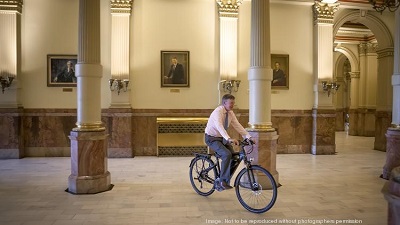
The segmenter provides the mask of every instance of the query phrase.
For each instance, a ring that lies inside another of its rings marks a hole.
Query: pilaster
[[[358,71],[354,72],[350,72],[351,82],[351,91],[350,93],[351,97],[349,113],[349,135],[354,135],[354,136],[358,135],[358,128],[357,130],[358,124],[358,117],[357,110],[359,106],[359,87],[360,73],[361,72]]]
[[[335,14],[339,8],[339,3],[324,3],[316,0],[313,6],[314,24],[314,103],[312,116],[313,116],[312,144],[311,149],[312,154],[335,154],[335,142],[336,112],[333,103],[333,99],[332,95],[328,96],[325,92],[321,91],[322,88],[321,81],[333,82],[333,21]]]
[[[18,79],[21,72],[21,17],[23,4],[23,0],[0,0],[0,31],[1,29],[0,38],[1,47],[0,54],[0,82],[1,80],[0,89],[0,108],[17,108],[22,106],[19,98],[18,83]]]
[[[129,81],[130,79],[130,32],[130,19],[132,7],[133,0],[110,0],[111,14],[111,79],[115,80],[124,81]],[[116,90],[111,92],[111,103],[110,108],[131,108],[130,99],[130,89],[128,86],[127,88],[123,87],[123,90],[118,91]]]

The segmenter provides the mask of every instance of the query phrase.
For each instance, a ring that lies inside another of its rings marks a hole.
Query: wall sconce
[[[229,92],[230,95],[232,93],[232,91],[237,92],[239,88],[241,81],[239,80],[222,80],[221,79],[220,84],[222,84],[222,90],[225,92]]]
[[[335,82],[331,83],[327,81],[321,81],[322,85],[323,91],[328,93],[328,97],[329,97],[331,92],[333,93],[331,94],[335,94],[339,88],[340,86],[340,84],[338,84]]]
[[[128,87],[129,81],[128,79],[123,79],[122,81],[119,79],[109,79],[109,86],[111,91],[115,91],[116,90],[119,96],[121,90],[124,90],[122,91],[126,92]]]
[[[392,12],[396,11],[400,5],[400,0],[369,0],[369,2],[373,7],[376,11],[382,13],[387,7],[389,11]]]
[[[5,89],[10,87],[14,78],[14,76],[12,75],[4,76],[0,75],[0,83],[3,95],[4,94]]]

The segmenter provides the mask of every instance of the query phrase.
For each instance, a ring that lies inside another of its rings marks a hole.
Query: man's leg
[[[223,142],[223,138],[217,138],[209,136],[206,136],[205,140],[207,145],[213,149],[217,154],[221,156],[222,162],[221,161],[221,166],[220,181],[224,181],[228,184],[229,184],[230,178],[230,167],[233,150],[233,148],[230,144],[224,145]]]

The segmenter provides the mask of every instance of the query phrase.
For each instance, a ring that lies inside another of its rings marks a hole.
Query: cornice
[[[314,22],[319,23],[332,23],[333,25],[333,21],[335,13],[339,10],[339,7],[340,3],[333,3],[333,4],[318,2],[320,1],[315,1],[315,3],[313,6],[313,8]]]
[[[112,14],[117,13],[125,14],[129,14],[131,13],[133,0],[110,0],[110,4],[111,12]]]
[[[220,17],[232,17],[236,18],[238,15],[239,6],[241,5],[243,0],[216,0],[217,6],[218,4],[218,9]]]
[[[23,0],[0,0],[0,11],[6,11],[17,12],[21,14],[22,12]]]
[[[394,55],[394,48],[383,48],[385,49],[381,49],[377,50],[377,55],[378,55],[377,57],[378,59],[388,57],[393,57]]]

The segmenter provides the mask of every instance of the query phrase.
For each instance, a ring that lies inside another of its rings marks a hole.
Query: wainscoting
[[[0,109],[0,158],[45,157],[65,157],[70,156],[70,142],[69,138],[70,132],[75,126],[76,120],[76,109],[20,109]],[[108,157],[129,158],[136,156],[155,156],[159,155],[157,141],[158,133],[157,118],[208,118],[213,109],[102,109],[102,120],[109,135],[108,148]],[[310,153],[312,136],[312,110],[272,110],[272,124],[279,135],[277,153]],[[240,123],[246,128],[249,118],[248,110],[237,109],[235,113]],[[229,132],[232,137],[239,138],[239,134],[230,129]]]

